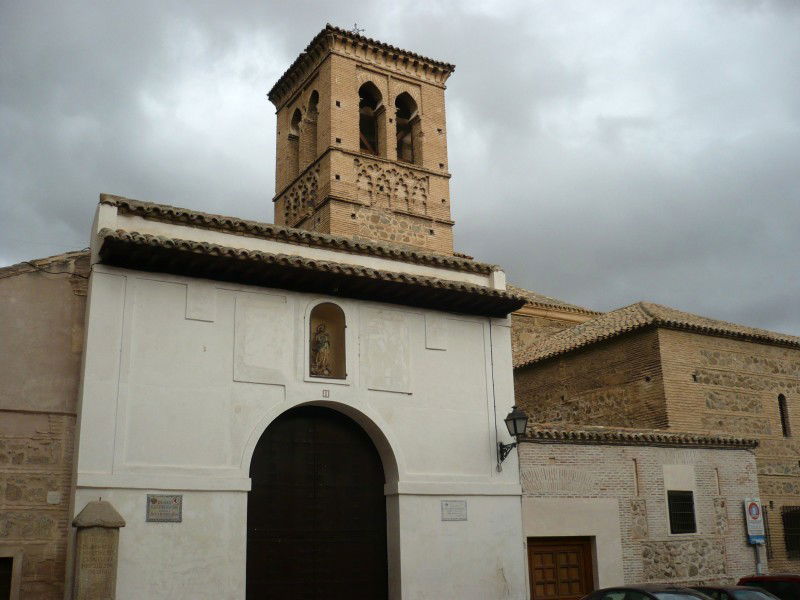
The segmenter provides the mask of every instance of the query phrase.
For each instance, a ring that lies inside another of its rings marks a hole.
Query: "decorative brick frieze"
[[[301,221],[311,215],[318,200],[320,166],[316,164],[311,167],[286,190],[281,194],[280,198],[284,213],[284,223],[289,226],[295,226]]]

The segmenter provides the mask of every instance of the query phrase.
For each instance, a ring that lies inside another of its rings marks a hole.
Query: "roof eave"
[[[99,232],[101,242],[99,254],[102,263],[123,268],[234,282],[250,285],[337,296],[466,314],[503,318],[524,303],[524,299],[509,293],[479,286],[421,276],[415,276],[305,258],[293,255],[279,255],[209,244],[129,232],[104,229]]]

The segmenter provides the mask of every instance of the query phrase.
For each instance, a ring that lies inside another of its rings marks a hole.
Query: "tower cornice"
[[[268,93],[269,99],[278,109],[292,93],[325,58],[332,53],[341,54],[364,61],[369,64],[386,67],[410,77],[443,85],[455,69],[454,65],[426,57],[410,51],[327,24],[312,40],[306,48],[281,76]]]

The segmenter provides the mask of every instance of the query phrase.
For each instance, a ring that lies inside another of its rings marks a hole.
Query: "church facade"
[[[526,597],[525,555],[520,536],[520,484],[515,456],[498,468],[497,443],[509,441],[503,420],[513,405],[509,314],[525,301],[507,290],[501,269],[453,254],[445,156],[443,82],[453,67],[354,38],[328,27],[270,92],[278,108],[278,175],[274,226],[105,195],[101,198],[93,228],[76,470],[75,515],[95,501],[110,502],[120,519],[116,590],[118,598],[201,598],[294,597],[299,586],[318,598]],[[87,564],[78,543],[72,566],[77,585]]]

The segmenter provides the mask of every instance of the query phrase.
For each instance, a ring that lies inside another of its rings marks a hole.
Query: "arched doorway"
[[[249,600],[274,598],[315,600],[320,599],[377,600],[387,597],[386,505],[383,490],[385,480],[381,459],[371,439],[357,423],[335,410],[316,406],[302,406],[285,412],[270,424],[255,448],[250,469],[252,489],[248,496],[247,539],[247,596]]]

